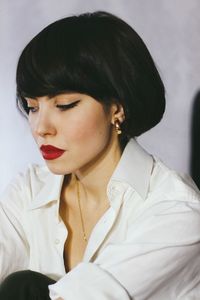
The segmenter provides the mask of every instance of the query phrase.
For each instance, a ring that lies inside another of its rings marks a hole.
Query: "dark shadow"
[[[191,137],[191,169],[190,169],[192,177],[199,189],[200,189],[200,92],[199,90],[194,99],[194,101],[192,115]]]

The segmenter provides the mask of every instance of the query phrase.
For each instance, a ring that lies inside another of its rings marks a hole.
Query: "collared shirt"
[[[197,189],[190,180],[185,180],[169,169],[160,161],[143,150],[135,140],[131,139],[127,145],[107,187],[107,191],[110,207],[97,223],[94,228],[87,245],[82,262],[66,274],[63,257],[64,245],[68,235],[67,229],[59,215],[59,204],[60,194],[64,177],[50,173],[46,166],[31,165],[25,174],[20,175],[7,189],[0,202],[0,276],[1,280],[14,271],[28,269],[44,273],[58,282],[50,286],[50,295],[53,300],[59,297],[68,300],[173,300],[200,300],[200,196]]]

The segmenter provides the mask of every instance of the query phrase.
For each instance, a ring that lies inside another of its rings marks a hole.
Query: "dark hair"
[[[112,14],[105,12],[94,12],[68,17],[57,21],[51,24],[44,29],[30,41],[23,51],[19,59],[17,70],[17,98],[18,104],[25,113],[29,113],[24,97],[52,96],[67,91],[74,91],[87,94],[93,97],[105,106],[109,106],[111,102],[115,101],[121,103],[125,111],[125,120],[122,126],[124,136],[128,137],[132,137],[140,135],[154,126],[161,120],[165,107],[165,97],[164,86],[150,54],[144,43],[137,33],[125,22]]]

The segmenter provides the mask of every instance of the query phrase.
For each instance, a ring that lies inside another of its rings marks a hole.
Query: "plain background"
[[[194,100],[200,88],[200,0],[99,0],[68,0],[0,0],[0,99],[1,103],[0,116],[0,164],[1,168],[0,179],[0,193],[19,171],[23,171],[31,163],[44,163],[30,134],[28,123],[17,111],[15,103],[15,71],[18,58],[22,50],[29,40],[45,26],[54,21],[63,17],[88,11],[105,10],[117,15],[129,23],[142,37],[150,51],[157,65],[166,88],[167,107],[165,115],[160,124],[139,138],[142,145],[149,151],[159,157],[170,167],[180,172],[189,173],[190,169],[191,141],[191,131],[192,111]]]

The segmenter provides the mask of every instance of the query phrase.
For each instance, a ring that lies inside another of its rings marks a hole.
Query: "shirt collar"
[[[28,208],[29,209],[36,209],[48,204],[54,201],[59,201],[64,177],[63,175],[56,175],[50,172],[46,166],[42,169],[44,170],[41,177],[41,173],[39,178],[36,177],[37,184],[35,185],[35,189],[33,185],[32,188],[32,194],[33,200],[30,204]]]
[[[123,152],[120,160],[110,180],[108,186],[108,190],[113,181],[121,182],[129,184],[143,199],[146,199],[147,194],[149,189],[150,177],[152,172],[153,164],[153,157],[149,154],[139,145],[135,139],[130,139]]]
[[[151,174],[153,166],[153,160],[152,156],[147,153],[134,139],[130,139],[123,152],[120,160],[110,180],[108,186],[108,190],[113,181],[127,183],[144,199],[146,198],[148,191],[150,179]],[[29,206],[28,209],[35,209],[43,206],[53,201],[59,201],[60,197],[61,190],[64,178],[64,175],[58,175],[52,174],[46,166],[41,177],[41,173],[39,178],[36,177],[37,184],[35,190],[32,186],[32,192],[34,200]]]

